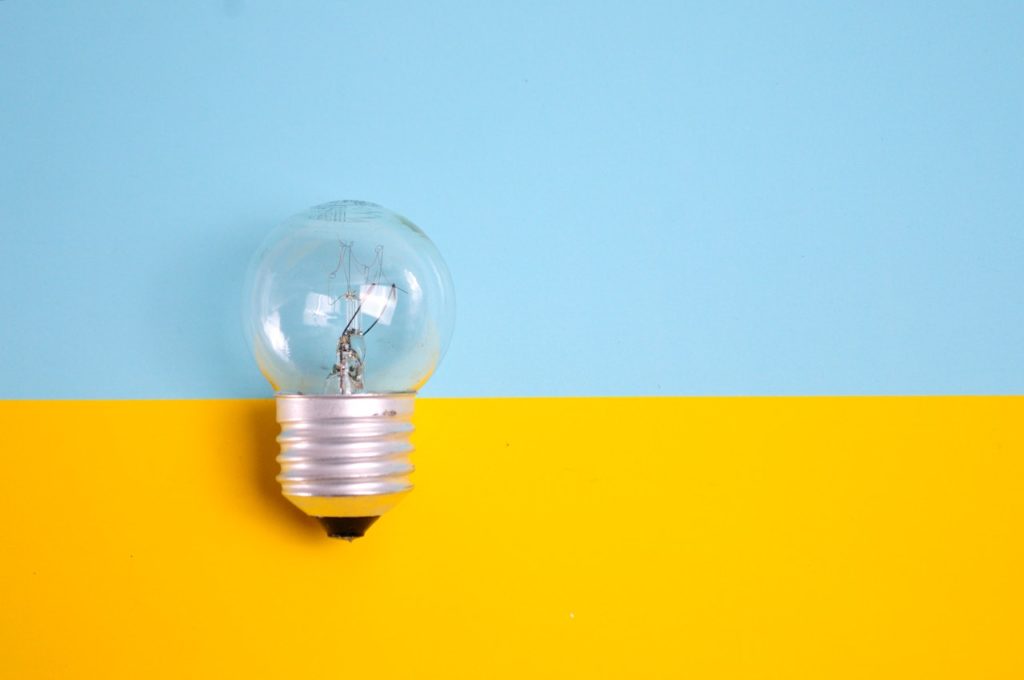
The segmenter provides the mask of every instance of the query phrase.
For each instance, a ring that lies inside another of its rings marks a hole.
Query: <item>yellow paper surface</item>
[[[1024,678],[1024,398],[642,398],[417,400],[416,491],[354,544],[333,540],[280,496],[275,483],[276,425],[271,401],[0,402],[5,455],[0,502],[0,676],[16,678],[348,677],[527,678],[545,677],[856,678]]]

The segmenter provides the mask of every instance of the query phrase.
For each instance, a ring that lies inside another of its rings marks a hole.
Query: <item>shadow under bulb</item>
[[[433,373],[446,352],[454,328],[455,304],[452,280],[441,255],[427,236],[409,220],[380,206],[363,201],[339,201],[316,206],[288,220],[270,234],[254,256],[248,275],[244,322],[259,368],[277,392],[277,415],[281,428],[280,481],[284,495],[305,513],[319,519],[329,536],[350,539],[363,536],[367,528],[411,490],[410,433],[415,394]]]

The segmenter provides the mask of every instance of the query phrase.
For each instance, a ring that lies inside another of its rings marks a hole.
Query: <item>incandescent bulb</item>
[[[271,233],[254,257],[248,279],[244,321],[259,368],[277,391],[282,472],[279,478],[285,496],[308,514],[320,518],[331,536],[360,537],[367,527],[410,490],[409,437],[414,394],[431,376],[446,351],[454,326],[454,291],[448,270],[434,244],[410,221],[380,206],[362,201],[340,201],[319,205],[292,218]]]

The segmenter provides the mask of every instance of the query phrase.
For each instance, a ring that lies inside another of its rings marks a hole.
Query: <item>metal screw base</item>
[[[278,438],[282,450],[277,459],[283,469],[278,477],[284,496],[307,514],[321,519],[329,535],[351,539],[362,534],[375,519],[395,505],[413,488],[409,476],[414,469],[409,457],[413,449],[409,437],[413,430],[412,417],[415,393],[324,395],[301,395],[281,394],[277,395],[277,415],[282,431]],[[356,518],[364,521],[360,532],[355,532],[353,522]]]

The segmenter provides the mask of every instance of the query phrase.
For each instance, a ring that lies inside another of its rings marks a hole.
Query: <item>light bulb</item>
[[[317,206],[288,220],[269,235],[251,261],[243,320],[259,367],[276,391],[277,415],[281,428],[280,481],[285,497],[307,514],[319,519],[330,536],[350,539],[361,536],[368,527],[412,489],[409,435],[415,395],[436,369],[449,344],[454,324],[454,290],[447,267],[431,240],[411,221],[380,206],[362,201],[338,201]]]

